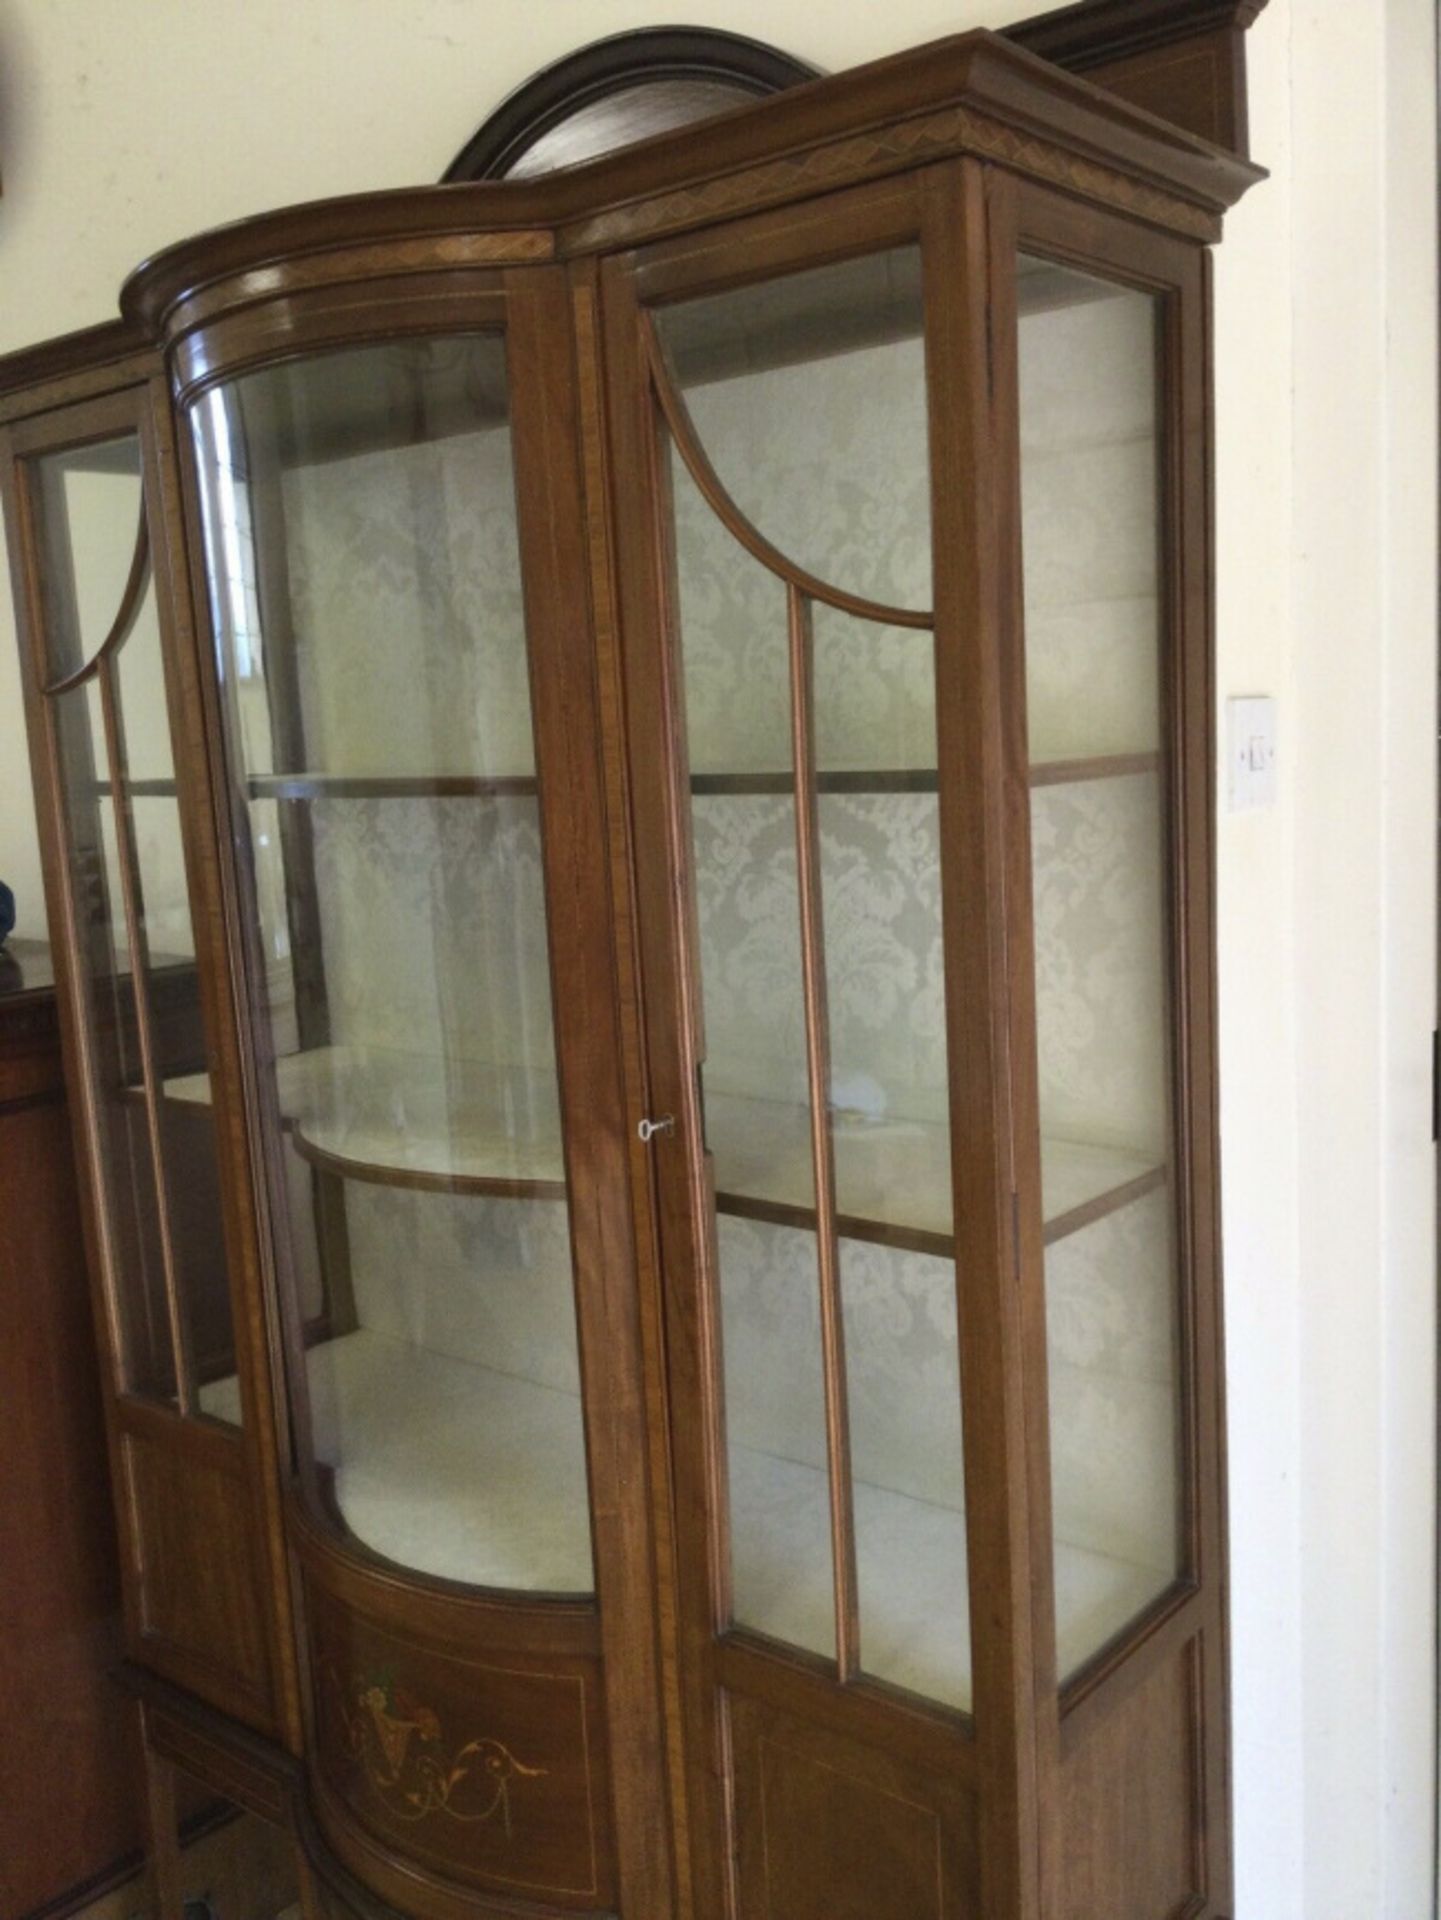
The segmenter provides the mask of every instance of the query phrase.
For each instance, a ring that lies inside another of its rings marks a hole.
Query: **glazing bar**
[[[195,1410],[194,1372],[181,1300],[172,1232],[160,1113],[161,1085],[157,1070],[149,1001],[149,956],[144,924],[139,867],[131,819],[124,735],[115,682],[114,655],[105,655],[98,670],[108,774],[113,792],[117,852],[131,966],[131,975],[155,1185],[161,1254],[180,1414],[190,1416]]]
[[[810,601],[792,582],[787,589],[792,728],[802,968],[805,1011],[829,1473],[838,1675],[843,1683],[859,1670],[859,1627],[850,1445],[832,1136],[829,1107],[829,1034],[817,810],[813,708],[813,639]]]

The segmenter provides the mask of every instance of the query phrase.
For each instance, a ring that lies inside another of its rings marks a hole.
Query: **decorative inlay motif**
[[[566,231],[564,252],[576,252],[635,242],[740,209],[783,200],[905,165],[908,161],[947,152],[974,152],[1201,240],[1214,240],[1219,234],[1219,213],[1105,165],[1078,156],[964,106],[773,160],[705,183],[611,210]]]
[[[448,1751],[436,1710],[414,1698],[387,1666],[353,1678],[347,1688],[333,1668],[329,1670],[349,1751],[390,1815],[414,1823],[438,1813],[469,1826],[499,1818],[509,1839],[512,1832],[510,1785],[514,1778],[541,1778],[547,1770],[525,1765],[499,1740],[482,1735]]]

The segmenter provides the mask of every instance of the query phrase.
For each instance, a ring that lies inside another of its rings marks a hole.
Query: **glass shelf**
[[[250,797],[296,801],[335,798],[423,798],[525,796],[537,794],[537,781],[530,775],[480,777],[465,775],[404,776],[298,772],[251,776],[246,783]],[[1159,771],[1160,754],[1153,750],[1075,756],[1031,763],[1028,782],[1034,787],[1122,777]],[[815,783],[817,793],[867,795],[935,793],[939,787],[935,768],[859,768],[817,771]],[[795,789],[789,770],[693,771],[690,782],[691,792],[700,797],[790,795]],[[130,792],[137,797],[171,797],[177,792],[174,780],[131,781]],[[111,791],[105,781],[97,789],[103,796]]]
[[[480,776],[459,774],[455,775],[404,776],[302,772],[251,776],[246,783],[250,799],[308,800],[327,799],[498,797],[534,796],[537,792],[537,781],[532,774]]]
[[[843,1199],[838,1224],[841,1237],[943,1256],[953,1251],[949,1128],[920,1120],[834,1115],[835,1189]],[[806,1108],[712,1091],[706,1098],[707,1137],[714,1159],[718,1211],[795,1227],[815,1225],[809,1115]],[[1047,1242],[1066,1236],[1164,1184],[1166,1169],[1140,1153],[1051,1137],[1042,1141],[1043,1204]]]
[[[301,1157],[344,1178],[384,1185],[513,1198],[560,1199],[565,1191],[559,1116],[537,1083],[512,1070],[468,1066],[375,1050],[329,1047],[283,1057],[275,1063],[283,1123]],[[832,1116],[837,1190],[847,1202],[837,1221],[841,1237],[944,1256],[952,1251],[950,1148],[946,1126],[903,1118],[878,1119],[842,1113]],[[809,1114],[805,1107],[714,1091],[707,1096],[706,1127],[721,1213],[784,1226],[815,1226]],[[1043,1200],[1048,1245],[1165,1185],[1166,1169],[1139,1152],[1065,1139],[1043,1139]],[[209,1104],[209,1077],[201,1072],[166,1081],[166,1098],[184,1104]]]
[[[390,1186],[509,1197],[561,1199],[565,1190],[559,1119],[552,1090],[548,1101],[543,1081],[518,1072],[372,1049],[333,1046],[282,1056],[274,1063],[282,1123],[302,1158],[347,1178]],[[166,1081],[166,1098],[184,1104],[209,1104],[211,1094],[208,1074],[200,1073]]]

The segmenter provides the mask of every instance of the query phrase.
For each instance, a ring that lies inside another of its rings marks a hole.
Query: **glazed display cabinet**
[[[265,216],[160,254],[126,285],[122,321],[0,365],[0,452],[29,722],[65,1008],[125,1573],[128,1683],[139,1698],[165,1920],[184,1894],[176,1823],[206,1791],[243,1809],[275,1898],[318,1915],[620,1915],[633,1920],[1193,1920],[1231,1914],[1213,1008],[1207,248],[1255,167],[981,32],[825,81],[547,178],[380,194]]]

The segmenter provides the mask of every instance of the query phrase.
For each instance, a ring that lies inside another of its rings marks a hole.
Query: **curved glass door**
[[[207,554],[264,1062],[277,1251],[301,1325],[309,1435],[319,1492],[336,1524],[373,1552],[418,1572],[490,1587],[573,1594],[593,1588],[566,1179],[554,1050],[541,832],[503,335],[498,332],[346,349],[247,374],[207,392],[191,409]]]

